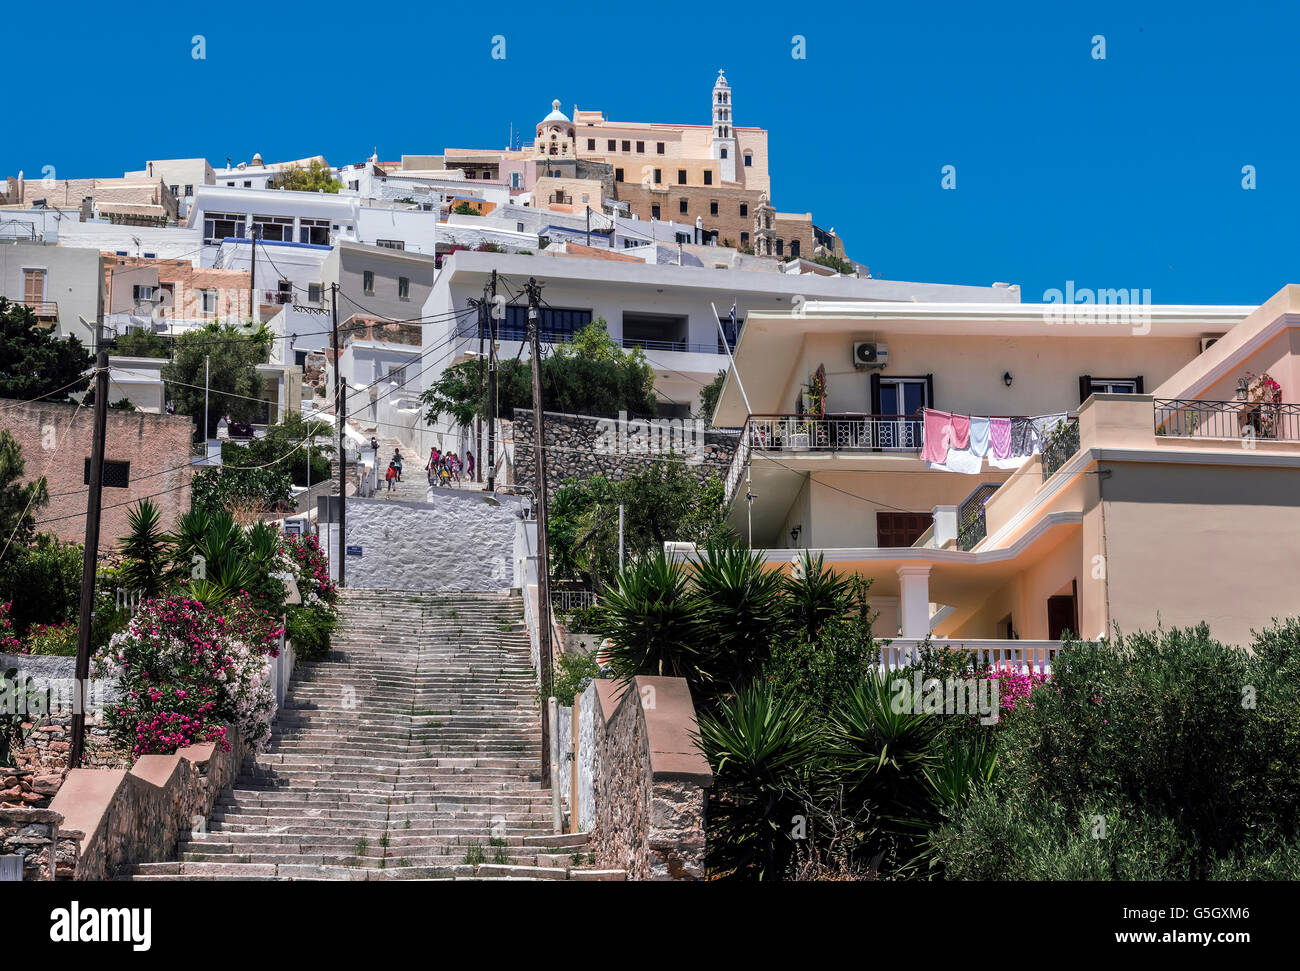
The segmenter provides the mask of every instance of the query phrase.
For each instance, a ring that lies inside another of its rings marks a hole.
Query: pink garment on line
[[[967,449],[970,441],[970,417],[953,414],[951,418],[952,436],[949,443],[950,448]]]
[[[927,408],[923,412],[923,446],[921,456],[924,461],[942,464],[945,461],[952,436],[952,414]]]
[[[990,423],[990,445],[989,454],[996,459],[1006,459],[1010,456],[1011,446],[1011,422],[1009,418],[991,418]]]

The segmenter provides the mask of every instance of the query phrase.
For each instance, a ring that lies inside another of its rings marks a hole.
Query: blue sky
[[[38,177],[51,164],[60,178],[119,175],[149,159],[203,155],[216,165],[261,153],[269,160],[323,153],[334,165],[362,160],[377,146],[382,158],[460,147],[505,147],[511,122],[528,134],[554,98],[622,120],[708,123],[711,85],[720,67],[733,85],[736,124],[769,128],[774,204],[783,211],[807,211],[843,236],[851,255],[888,279],[978,284],[1018,282],[1028,302],[1052,287],[1149,288],[1158,303],[1258,303],[1299,276],[1291,227],[1300,202],[1300,130],[1294,120],[1299,5],[1278,3],[811,3],[497,4],[485,13],[466,4],[374,6],[321,0],[308,6],[278,3],[201,11],[187,5],[13,4],[4,12],[9,86],[0,138],[0,173]],[[940,188],[944,165],[956,166],[956,190]],[[491,58],[493,35],[506,37],[506,59]],[[791,58],[793,35],[806,37],[806,59]],[[1244,165],[1256,167],[1257,189],[1242,189]],[[190,56],[195,34],[205,37],[206,60]],[[1092,58],[1093,36],[1105,36],[1106,60]]]

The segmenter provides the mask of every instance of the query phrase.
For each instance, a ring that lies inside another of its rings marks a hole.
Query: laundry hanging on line
[[[1001,469],[1018,469],[1032,455],[1040,453],[1053,428],[1068,417],[1065,413],[1029,417],[1001,418],[956,415],[926,408],[923,415],[924,439],[921,457],[931,469],[969,474],[980,474],[986,458],[991,467]]]

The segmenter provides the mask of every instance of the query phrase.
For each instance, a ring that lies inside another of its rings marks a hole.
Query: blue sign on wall
[[[346,556],[355,556],[359,557],[362,556],[362,546],[346,546]]]

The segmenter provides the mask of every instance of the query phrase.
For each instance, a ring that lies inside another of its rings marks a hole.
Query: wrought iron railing
[[[957,532],[958,548],[967,552],[985,538],[987,531],[985,512],[985,504],[990,496],[998,490],[1000,483],[983,483],[968,495],[958,507],[957,514]]]
[[[1155,399],[1153,403],[1155,434],[1159,436],[1261,440],[1292,442],[1300,441],[1300,404],[1241,401],[1214,401],[1190,399]]]
[[[1044,481],[1048,479],[1079,451],[1080,443],[1078,418],[1068,418],[1060,422],[1053,428],[1045,429],[1042,447],[1042,473]]]
[[[808,415],[751,415],[745,423],[724,484],[725,501],[731,502],[753,451],[857,451],[861,452],[920,451],[923,438],[923,422],[919,414],[911,415],[834,414],[820,417]]]
[[[551,594],[551,603],[553,611],[560,613],[566,613],[595,606],[596,598],[594,592],[585,590],[553,590]]]
[[[753,448],[767,450],[881,451],[886,450],[919,451],[923,440],[923,422],[919,414],[907,415],[837,414],[817,417],[809,415],[750,415],[744,432]]]

